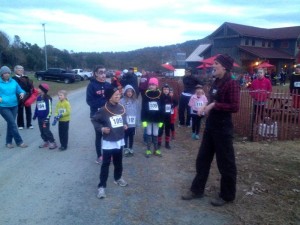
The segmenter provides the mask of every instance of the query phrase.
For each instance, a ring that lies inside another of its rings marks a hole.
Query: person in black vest
[[[24,74],[24,70],[23,66],[17,64],[14,68],[15,76],[12,77],[20,86],[26,93],[23,99],[19,99],[18,110],[17,119],[17,123],[19,130],[20,130],[24,129],[25,125],[24,118],[24,110],[25,108],[26,120],[26,127],[29,129],[33,129],[32,122],[32,112],[31,105],[29,106],[25,106],[24,103],[31,95],[33,91],[34,87],[33,85],[33,81],[30,79],[25,75]]]
[[[185,75],[184,75],[182,80],[184,88],[183,91],[180,96],[179,103],[179,112],[178,110],[179,116],[179,127],[185,125],[189,127],[190,125],[191,116],[190,111],[191,110],[188,104],[191,97],[195,92],[195,88],[197,84],[203,85],[203,84],[200,79],[194,75],[192,75],[192,70],[193,69],[189,68],[185,70]],[[185,114],[186,112],[186,116],[185,118]]]

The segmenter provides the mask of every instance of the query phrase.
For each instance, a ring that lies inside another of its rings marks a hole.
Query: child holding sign
[[[127,156],[133,156],[134,152],[133,150],[134,136],[136,131],[136,127],[140,122],[140,120],[138,102],[134,88],[130,85],[126,85],[124,89],[124,95],[120,102],[125,108],[126,112],[128,128],[129,129],[125,130],[125,135],[124,140],[125,138],[124,155]]]
[[[208,102],[207,98],[205,95],[202,85],[196,85],[196,88],[195,93],[191,98],[188,105],[191,107],[192,128],[192,139],[196,140],[200,140],[199,133],[201,125],[201,120],[204,115],[199,115],[197,114],[199,109],[206,106]]]
[[[100,108],[92,118],[92,122],[96,130],[103,133],[102,150],[103,148],[103,158],[100,175],[100,182],[98,185],[98,193],[97,197],[101,199],[106,197],[105,190],[109,172],[109,166],[112,158],[113,159],[114,169],[114,183],[122,187],[127,186],[127,182],[122,178],[123,167],[122,158],[122,149],[124,145],[124,132],[127,128],[125,109],[123,105],[119,104],[120,100],[121,94],[118,88],[109,88],[104,90],[104,94],[107,101],[104,106]]]

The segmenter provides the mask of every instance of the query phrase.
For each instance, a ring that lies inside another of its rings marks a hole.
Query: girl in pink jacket
[[[189,105],[191,109],[192,127],[192,139],[196,140],[200,140],[199,133],[201,125],[201,119],[205,116],[203,115],[198,115],[198,110],[201,108],[206,106],[208,102],[207,98],[203,89],[202,85],[197,85],[196,87],[195,94],[191,96],[190,100],[188,104]]]

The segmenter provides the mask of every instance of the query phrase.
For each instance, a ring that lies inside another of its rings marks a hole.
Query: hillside
[[[155,47],[148,47],[141,49],[136,50],[127,52],[105,52],[101,53],[102,58],[103,57],[105,64],[107,68],[117,68],[121,69],[126,68],[133,66],[140,68],[146,68],[149,70],[161,70],[161,63],[172,62],[174,65],[176,61],[175,59],[176,53],[186,53],[187,58],[195,49],[199,44],[203,43],[207,43],[209,41],[206,37],[205,39],[187,41],[183,43],[165,46]]]

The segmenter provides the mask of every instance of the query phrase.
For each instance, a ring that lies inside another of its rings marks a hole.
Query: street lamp
[[[46,71],[48,66],[47,63],[47,55],[46,40],[45,25],[45,23],[43,23],[42,26],[43,26],[44,34],[44,39],[45,47],[44,45],[45,57],[45,65]]]

